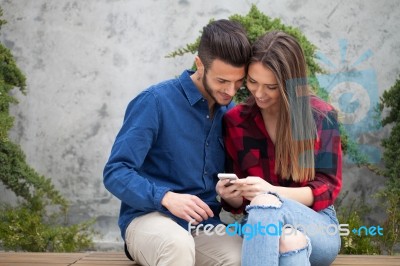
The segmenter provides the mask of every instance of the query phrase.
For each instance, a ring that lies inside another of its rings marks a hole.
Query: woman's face
[[[268,111],[275,112],[279,112],[279,103],[281,96],[278,86],[276,78],[274,74],[271,70],[267,68],[260,62],[254,62],[249,65],[247,77],[247,87],[251,93],[254,97],[259,108]]]

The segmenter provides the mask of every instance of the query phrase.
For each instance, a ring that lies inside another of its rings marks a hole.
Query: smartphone
[[[227,173],[219,173],[218,176],[219,179],[222,180],[228,179],[230,180],[226,185],[225,183],[225,187],[227,187],[233,184],[229,182],[232,180],[238,179],[239,178],[235,175],[237,174]]]
[[[237,179],[239,178],[235,175],[237,174],[227,173],[219,173],[218,176],[219,179],[222,180],[226,179],[233,180]]]

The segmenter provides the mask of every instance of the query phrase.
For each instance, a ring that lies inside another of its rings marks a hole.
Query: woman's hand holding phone
[[[233,207],[238,207],[242,205],[243,199],[239,190],[237,190],[237,185],[234,185],[235,180],[238,180],[238,177],[234,174],[221,173],[217,175],[220,180],[219,180],[216,186],[216,190],[219,195],[229,204]]]

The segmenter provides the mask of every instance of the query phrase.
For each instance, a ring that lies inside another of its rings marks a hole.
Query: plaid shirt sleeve
[[[239,160],[238,151],[242,148],[243,144],[243,130],[237,126],[236,122],[239,118],[239,113],[238,109],[234,108],[229,113],[231,114],[225,116],[223,122],[223,127],[224,143],[226,152],[225,169],[227,173],[235,173],[239,178],[243,178],[247,177],[247,173],[246,173],[241,169]],[[230,205],[222,198],[221,201],[222,206],[225,210],[234,214],[239,214],[244,212],[245,208],[250,202],[243,198],[243,204],[238,208],[234,208]]]
[[[316,175],[314,180],[307,182],[306,185],[310,187],[314,196],[314,202],[312,208],[317,211],[321,210],[333,204],[339,193],[342,185],[342,155],[340,134],[336,111],[332,110],[327,113],[327,115],[317,120],[317,128],[318,138],[315,144],[315,167]]]

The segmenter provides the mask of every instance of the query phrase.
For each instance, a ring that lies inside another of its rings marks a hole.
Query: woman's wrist
[[[281,187],[273,185],[272,185],[268,183],[268,185],[265,190],[264,193],[270,192],[279,194],[279,188]]]
[[[236,198],[224,199],[230,206],[234,208],[238,208],[242,206],[243,204],[243,197],[234,197]]]

